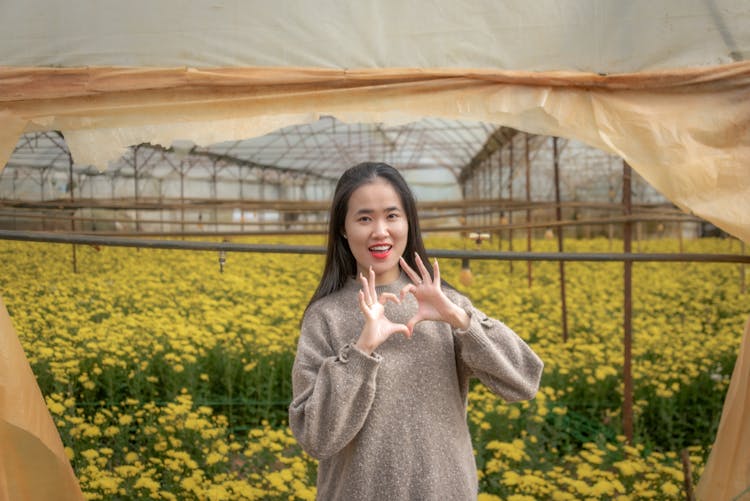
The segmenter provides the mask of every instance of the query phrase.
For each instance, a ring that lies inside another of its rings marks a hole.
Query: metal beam
[[[461,186],[476,173],[476,171],[481,168],[484,162],[505,145],[509,143],[512,139],[520,131],[507,127],[500,126],[493,134],[488,137],[484,144],[467,165],[462,168],[458,176],[458,181]]]
[[[254,252],[288,254],[325,254],[325,247],[272,244],[243,244],[239,243],[151,239],[88,235],[72,235],[65,233],[0,230],[0,240],[26,241],[69,244],[73,243],[90,245],[180,250],[209,251]],[[750,263],[750,255],[732,254],[668,253],[585,253],[478,251],[432,249],[428,252],[431,257],[451,259],[504,260],[562,261],[585,262],[695,262],[718,263]]]

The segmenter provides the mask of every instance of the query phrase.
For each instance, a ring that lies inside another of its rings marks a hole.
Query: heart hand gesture
[[[413,294],[418,302],[418,309],[414,316],[408,321],[407,326],[410,336],[417,323],[424,320],[443,321],[448,322],[452,327],[464,329],[468,328],[469,322],[469,315],[449,299],[442,290],[438,263],[435,259],[433,268],[434,276],[432,278],[420,257],[417,253],[415,259],[419,273],[412,269],[403,258],[399,259],[401,267],[413,283],[406,285],[401,291],[401,300],[408,293]]]
[[[369,272],[369,280],[362,273],[359,277],[363,288],[359,291],[359,306],[365,317],[365,325],[362,332],[355,345],[359,349],[369,355],[391,336],[396,333],[401,332],[407,336],[411,336],[411,331],[406,325],[393,323],[385,317],[385,302],[390,301],[398,304],[401,300],[393,293],[383,293],[378,297],[375,287],[375,273],[371,266]]]

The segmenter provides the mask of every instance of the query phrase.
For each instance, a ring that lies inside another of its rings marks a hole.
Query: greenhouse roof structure
[[[477,164],[504,148],[517,147],[515,163],[521,163],[527,145],[530,150],[530,160],[537,164],[533,172],[534,200],[550,200],[553,194],[551,170],[553,161],[548,137],[531,135],[526,145],[516,130],[481,122],[428,118],[401,125],[377,123],[343,123],[331,116],[323,116],[316,122],[288,126],[258,137],[227,141],[201,146],[188,141],[176,141],[169,147],[146,143],[136,146],[143,152],[139,157],[139,172],[134,172],[132,151],[110,163],[104,170],[74,162],[72,172],[67,148],[62,134],[54,132],[28,133],[20,139],[0,176],[0,197],[9,200],[48,200],[67,196],[71,172],[76,179],[78,197],[92,196],[94,180],[109,179],[110,184],[115,183],[131,188],[136,175],[143,183],[158,182],[166,194],[165,184],[176,183],[181,175],[180,163],[189,158],[186,178],[204,185],[191,187],[190,198],[206,196],[208,184],[213,180],[225,185],[221,198],[236,198],[237,186],[242,178],[249,185],[264,180],[282,179],[291,187],[304,184],[317,185],[323,189],[297,192],[304,199],[327,200],[340,172],[352,165],[375,158],[398,167],[408,180],[419,200],[456,200],[462,198],[460,184],[470,177]],[[570,197],[603,200],[610,196],[607,190],[619,184],[619,161],[616,156],[591,148],[579,141],[561,141],[560,156],[564,169],[563,192]],[[652,188],[638,193],[643,201],[664,201]],[[110,192],[122,195],[123,191],[112,186],[96,195],[101,197]],[[507,153],[500,161],[509,165],[515,161]]]

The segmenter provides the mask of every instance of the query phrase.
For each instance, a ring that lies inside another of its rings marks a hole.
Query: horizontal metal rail
[[[0,240],[8,240],[100,246],[133,247],[137,248],[204,251],[248,252],[284,254],[325,254],[324,246],[314,246],[271,244],[246,244],[242,243],[151,239],[88,235],[77,235],[65,233],[0,230]],[[627,261],[640,262],[702,262],[725,263],[750,263],[750,255],[732,254],[680,253],[601,253],[579,252],[523,252],[501,251],[477,251],[438,249],[432,249],[428,252],[431,257],[453,259],[497,260],[518,261],[556,261],[619,262]]]
[[[248,199],[180,198],[150,197],[143,196],[136,200],[130,198],[104,199],[79,197],[74,200],[68,198],[43,200],[7,199],[0,200],[0,207],[30,210],[70,210],[81,209],[132,210],[146,211],[157,210],[186,210],[219,208],[230,209],[265,210],[275,210],[287,212],[330,211],[330,200],[274,200]],[[498,198],[477,198],[457,200],[425,200],[416,202],[420,212],[427,210],[451,210],[488,207],[497,210],[520,211],[534,209],[553,209],[557,207],[599,210],[607,210],[622,211],[621,203],[603,202],[563,201],[559,203],[552,201],[529,201]],[[671,214],[686,214],[669,203],[633,203],[633,209],[663,212]]]

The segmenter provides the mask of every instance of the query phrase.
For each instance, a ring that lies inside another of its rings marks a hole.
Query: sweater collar
[[[410,281],[402,269],[398,278],[392,282],[385,284],[376,286],[376,292],[379,294],[387,292],[398,294],[402,288],[410,282]],[[345,289],[348,289],[358,291],[361,287],[361,282],[355,277],[350,277],[347,281]]]

